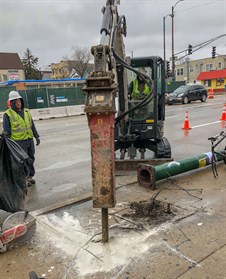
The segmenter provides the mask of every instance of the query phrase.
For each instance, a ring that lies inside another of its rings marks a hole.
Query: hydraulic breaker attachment
[[[95,61],[95,71],[87,78],[85,88],[82,88],[86,94],[85,113],[86,111],[90,131],[91,149],[91,153],[93,193],[93,207],[102,209],[102,236],[103,242],[108,241],[108,208],[115,206],[115,175],[114,136],[115,114],[115,104],[114,97],[115,99],[116,86],[114,82],[114,74],[110,71],[106,71],[106,58],[109,53],[109,47],[102,45],[96,47],[92,47],[92,51]]]

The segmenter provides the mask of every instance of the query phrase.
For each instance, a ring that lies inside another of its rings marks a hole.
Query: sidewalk
[[[38,275],[53,279],[104,279],[108,278],[127,279],[171,279],[175,278],[186,279],[202,279],[210,278],[219,279],[226,278],[226,191],[225,175],[226,167],[222,162],[218,167],[219,178],[214,179],[210,167],[178,176],[158,183],[158,188],[154,191],[143,188],[137,184],[136,177],[117,177],[117,189],[116,194],[117,204],[115,208],[109,210],[109,242],[104,245],[101,241],[101,222],[99,209],[93,209],[91,201],[65,207],[50,213],[37,216],[37,233],[27,245],[15,248],[1,255],[0,266],[2,279],[27,279],[29,271],[35,270]],[[161,201],[166,205],[165,212],[170,204],[171,214],[157,211],[157,216],[143,217],[134,216],[129,207],[130,202],[149,200],[154,194],[158,193],[161,188],[165,188],[159,193],[157,200]],[[91,197],[91,193],[87,193],[87,197]]]

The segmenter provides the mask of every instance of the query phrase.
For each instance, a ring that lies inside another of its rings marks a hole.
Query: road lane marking
[[[199,125],[193,126],[190,128],[197,128],[210,125],[222,122],[220,121],[214,121],[216,122],[212,122]]]
[[[181,117],[178,115],[179,116],[176,115],[174,116],[167,116],[166,119],[169,119]]]
[[[203,108],[216,105],[219,106],[217,105],[222,105],[223,107],[222,102],[218,102],[220,103],[208,103],[201,105],[195,105],[195,104],[188,106],[187,105],[182,107],[174,108],[176,107],[172,108],[166,107],[166,112],[170,112],[180,110],[194,109],[197,108]]]

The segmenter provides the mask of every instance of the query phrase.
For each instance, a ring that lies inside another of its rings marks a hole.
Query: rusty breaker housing
[[[109,55],[109,47],[104,45],[99,45],[91,48],[95,61],[95,71],[87,78],[84,90],[87,95],[85,106],[85,111],[87,115],[90,132],[91,147],[92,167],[93,195],[93,207],[102,208],[115,207],[115,178],[114,174],[115,170],[114,157],[114,139],[115,107],[115,100],[116,85],[114,81],[114,75],[112,71],[106,71],[106,63],[107,55]]]

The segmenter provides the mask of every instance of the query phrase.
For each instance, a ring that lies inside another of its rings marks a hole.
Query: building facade
[[[55,79],[72,78],[76,78],[81,77],[77,71],[75,70],[79,68],[80,68],[82,73],[82,67],[85,66],[80,63],[82,62],[71,60],[65,60],[67,61],[62,61],[58,63],[52,63],[51,66],[52,74],[51,78]],[[90,63],[89,63],[86,68],[83,77],[86,77],[92,70],[93,72],[94,65]]]
[[[202,72],[198,75],[197,80],[198,81],[200,81],[202,85],[203,85],[208,89],[213,89],[214,92],[226,92],[226,69],[222,69],[224,70],[215,70],[207,72]]]
[[[51,79],[52,75],[52,71],[50,70],[41,70],[42,81],[43,80]]]
[[[21,80],[25,79],[25,75],[22,61],[17,53],[0,53],[0,82],[2,82],[10,80]]]
[[[51,78],[55,79],[59,79],[68,78],[70,77],[70,73],[72,72],[74,67],[75,67],[75,62],[73,61],[62,61],[58,63],[52,63],[51,66],[52,74]]]
[[[196,60],[192,60],[186,59],[186,61],[178,62],[177,61],[176,69],[175,78],[176,76],[176,81],[186,81],[186,83],[194,83],[199,82],[200,84],[200,80],[197,80],[197,76],[198,77],[200,73],[205,72],[218,71],[225,70],[226,68],[226,55],[221,55],[223,56],[217,56],[213,59],[211,58],[200,59]],[[206,83],[207,88],[208,87],[208,83]]]

